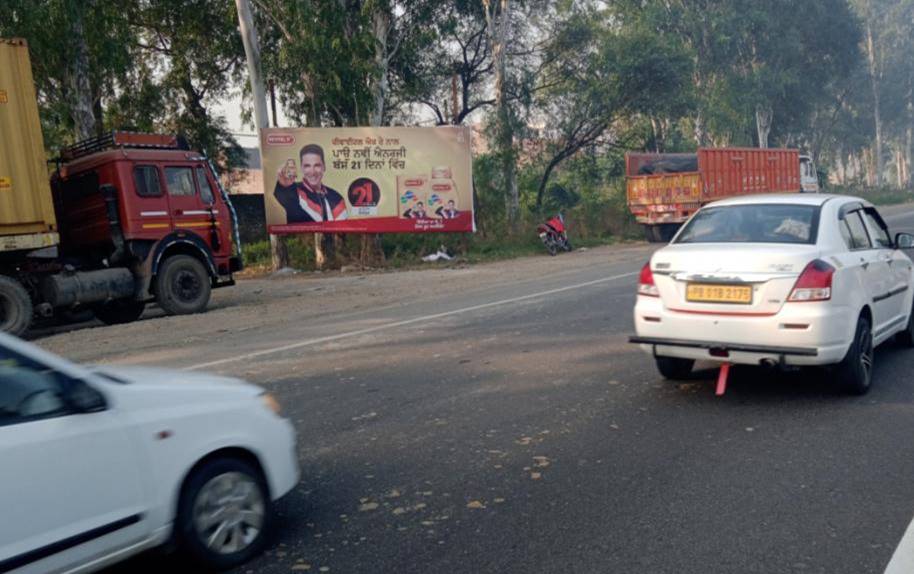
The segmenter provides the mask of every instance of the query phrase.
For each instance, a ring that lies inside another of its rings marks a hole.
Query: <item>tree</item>
[[[683,92],[691,73],[688,56],[679,46],[666,43],[650,31],[635,25],[621,29],[612,25],[615,20],[612,14],[582,9],[574,13],[564,22],[548,46],[541,82],[547,87],[537,92],[535,99],[539,115],[548,119],[543,135],[545,141],[544,166],[536,194],[536,207],[541,208],[546,187],[554,170],[563,162],[588,146],[620,146],[633,117],[655,114],[662,115],[680,112],[678,98],[664,96]]]
[[[510,37],[511,23],[511,0],[483,0],[489,45],[492,55],[495,74],[494,81],[495,102],[496,144],[501,159],[503,183],[506,189],[508,207],[507,211],[509,223],[516,227],[519,210],[519,198],[516,171],[516,153],[514,147],[511,112],[507,100],[508,89],[507,66],[507,43]]]

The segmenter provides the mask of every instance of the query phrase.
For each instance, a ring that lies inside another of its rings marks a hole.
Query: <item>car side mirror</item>
[[[65,399],[71,408],[80,413],[91,413],[104,411],[108,406],[103,394],[84,381],[75,378],[72,382],[66,394]]]
[[[895,237],[895,244],[897,249],[914,249],[914,235],[907,233],[898,233]]]

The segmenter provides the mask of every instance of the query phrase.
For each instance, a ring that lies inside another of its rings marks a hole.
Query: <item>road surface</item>
[[[212,312],[197,317],[153,318],[128,326],[90,328],[40,336],[37,343],[78,360],[136,363],[203,369],[244,377],[271,390],[279,399],[300,434],[301,485],[280,503],[277,533],[269,551],[236,572],[561,573],[883,573],[914,513],[914,352],[890,345],[877,351],[874,387],[864,398],[838,393],[826,377],[803,371],[787,375],[751,368],[734,369],[726,396],[714,397],[714,370],[706,367],[679,385],[661,380],[650,357],[628,343],[637,274],[653,247],[633,244],[463,268],[360,275],[303,276],[242,282],[237,288],[218,293]],[[114,574],[181,569],[172,559],[146,555],[106,573]],[[889,209],[892,230],[914,229],[914,210]]]

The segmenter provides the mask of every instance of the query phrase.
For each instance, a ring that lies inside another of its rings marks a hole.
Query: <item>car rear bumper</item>
[[[702,314],[673,311],[665,308],[659,299],[640,296],[635,307],[635,324],[637,336],[630,341],[640,344],[645,351],[654,355],[740,364],[824,365],[841,362],[850,344],[856,317],[849,308],[829,304],[803,303],[788,303],[777,314],[764,316],[743,316],[720,314]]]

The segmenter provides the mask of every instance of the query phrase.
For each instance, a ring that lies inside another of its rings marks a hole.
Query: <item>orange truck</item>
[[[700,148],[697,153],[626,153],[626,186],[628,206],[637,221],[643,225],[649,241],[669,241],[681,225],[704,204],[720,199],[745,194],[791,192],[818,192],[818,181],[811,159],[794,149],[720,148]]]

